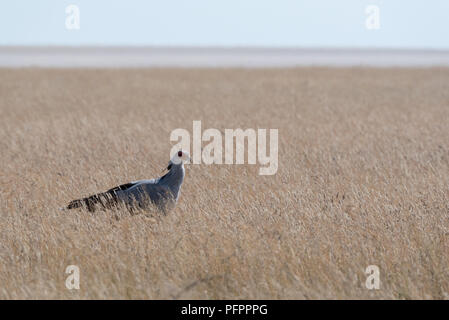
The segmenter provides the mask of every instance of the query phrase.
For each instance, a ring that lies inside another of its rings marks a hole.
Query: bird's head
[[[178,165],[183,164],[190,161],[190,157],[188,153],[184,151],[181,150],[176,153],[173,156],[169,162],[167,169],[170,170],[172,165]]]

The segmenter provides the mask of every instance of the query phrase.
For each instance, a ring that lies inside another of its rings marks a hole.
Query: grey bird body
[[[142,208],[146,207],[149,201],[162,210],[168,205],[172,203],[176,203],[179,197],[181,186],[183,182],[185,174],[185,170],[182,163],[177,165],[172,164],[169,172],[165,175],[157,179],[134,181],[130,187],[124,190],[118,190],[116,193],[118,200],[119,200],[130,206],[137,205]]]
[[[177,203],[185,174],[184,163],[189,157],[180,151],[170,160],[167,173],[160,178],[147,180],[140,180],[118,186],[102,193],[97,194],[81,199],[74,200],[70,202],[66,209],[70,209],[79,208],[84,206],[90,211],[95,211],[98,205],[105,209],[113,207],[120,203],[124,204],[129,208],[140,208],[144,209],[154,205],[161,211],[165,212],[173,207]]]

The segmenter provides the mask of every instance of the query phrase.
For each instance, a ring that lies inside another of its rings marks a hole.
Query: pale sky
[[[252,46],[275,47],[365,47],[441,49],[449,49],[449,0],[373,0],[369,1],[361,0],[205,0],[81,0],[74,1],[56,0],[2,0],[0,6],[0,45],[68,45],[73,46],[88,45],[189,46]],[[80,11],[80,30],[70,30],[66,28],[66,7],[71,4],[77,5]],[[379,7],[380,30],[368,30],[365,25],[367,17],[365,10],[368,5],[375,5]]]

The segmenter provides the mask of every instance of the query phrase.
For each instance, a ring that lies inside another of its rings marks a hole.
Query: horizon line
[[[284,51],[297,50],[313,51],[315,50],[348,51],[392,51],[435,52],[449,52],[449,48],[433,47],[405,47],[383,46],[299,46],[280,46],[246,45],[162,45],[152,45],[130,44],[79,44],[75,45],[55,44],[40,44],[36,45],[32,44],[0,44],[0,49],[9,49],[18,48],[23,49],[27,48],[32,49],[66,49],[101,49],[105,48],[110,49],[123,49],[127,48],[132,49],[188,49],[196,50],[198,49],[219,50],[286,50]]]
[[[329,66],[339,67],[352,66],[396,67],[412,67],[449,66],[449,50],[371,48],[350,48],[286,47],[282,48],[264,47],[214,47],[142,46],[0,46],[0,67],[25,67],[29,66],[46,67],[187,67],[253,67],[257,68],[270,67]]]

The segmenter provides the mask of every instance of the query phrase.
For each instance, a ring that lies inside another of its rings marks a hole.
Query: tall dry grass
[[[449,69],[335,69],[301,68],[262,70],[194,70],[184,69],[124,70],[57,70],[35,69],[0,70],[0,299],[65,298],[220,298],[320,299],[324,298],[449,299]],[[74,198],[91,194],[131,180],[157,177],[168,160],[170,132],[177,127],[191,130],[192,120],[201,120],[204,128],[279,128],[279,170],[275,176],[258,176],[258,165],[189,165],[177,208],[167,216],[131,215],[124,211],[90,213],[83,211],[62,212],[57,209]],[[369,265],[379,265],[381,284],[380,290],[366,290],[364,269]],[[79,266],[81,273],[81,290],[67,290],[65,268],[72,264]]]

